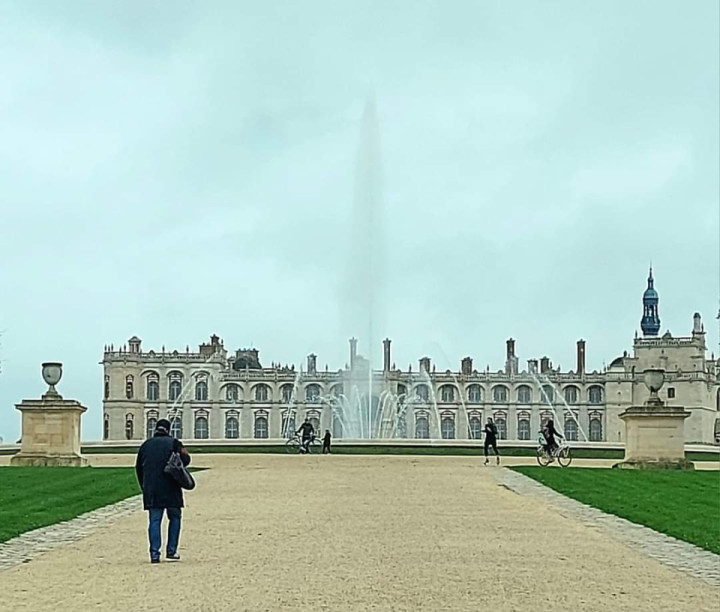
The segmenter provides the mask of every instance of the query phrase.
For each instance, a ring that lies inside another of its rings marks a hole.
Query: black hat
[[[156,424],[155,431],[163,430],[167,433],[169,433],[170,429],[170,422],[166,419],[159,419]]]

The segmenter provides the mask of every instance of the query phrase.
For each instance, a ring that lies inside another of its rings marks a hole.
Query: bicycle
[[[547,451],[546,446],[545,438],[538,440],[538,446],[536,452],[537,461],[540,466],[545,467],[557,459],[559,465],[564,468],[569,466],[572,461],[571,450],[566,440],[563,440],[551,453]]]
[[[299,435],[295,434],[286,441],[285,446],[286,452],[290,454],[297,454],[302,452],[302,440]],[[312,454],[314,448],[314,452],[320,452],[321,446],[321,442],[316,436],[312,436],[308,445],[308,453]]]

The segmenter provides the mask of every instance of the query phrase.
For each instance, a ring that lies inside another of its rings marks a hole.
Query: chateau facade
[[[668,403],[685,407],[691,414],[685,425],[686,442],[713,443],[720,439],[720,359],[707,358],[706,334],[699,314],[694,314],[691,335],[685,337],[659,336],[658,299],[651,272],[643,299],[642,337],[635,337],[632,353],[616,358],[603,372],[585,370],[585,341],[578,340],[575,370],[564,372],[554,369],[548,357],[530,360],[521,372],[513,338],[507,341],[505,368],[499,372],[477,371],[470,357],[462,359],[459,371],[437,372],[428,357],[420,358],[418,370],[399,371],[391,361],[391,340],[384,340],[383,368],[372,374],[374,406],[390,398],[399,417],[392,434],[398,437],[426,439],[479,439],[485,419],[492,416],[503,440],[532,440],[547,418],[554,418],[570,440],[624,442],[624,425],[618,415],[632,405],[642,404],[649,396],[641,374],[646,367],[660,367],[666,370],[666,382],[659,395]],[[344,426],[333,399],[351,395],[355,387],[362,393],[369,385],[368,362],[357,353],[357,341],[351,338],[349,365],[338,371],[318,371],[316,355],[309,355],[302,371],[275,363],[263,368],[257,349],[239,350],[230,356],[219,337],[213,336],[196,351],[144,351],[139,338],[133,336],[123,348],[106,347],[102,364],[104,368],[104,439],[110,441],[141,440],[152,434],[158,418],[170,418],[174,436],[189,440],[281,439],[307,416],[319,430],[331,429],[335,438],[344,438]]]

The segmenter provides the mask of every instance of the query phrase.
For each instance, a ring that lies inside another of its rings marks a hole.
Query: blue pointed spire
[[[659,299],[658,293],[654,288],[654,280],[652,272],[652,267],[650,267],[649,274],[647,281],[647,288],[643,295],[643,316],[641,320],[641,328],[644,336],[657,336],[659,332],[661,324],[658,311]]]

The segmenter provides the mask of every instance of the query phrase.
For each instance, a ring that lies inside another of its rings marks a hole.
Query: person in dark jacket
[[[181,442],[169,435],[170,423],[167,419],[159,419],[156,425],[154,436],[143,443],[138,452],[135,468],[138,480],[143,493],[143,506],[149,513],[149,525],[148,532],[151,563],[160,562],[160,552],[162,543],[161,528],[163,514],[167,513],[169,522],[166,558],[173,561],[181,559],[177,552],[181,526],[181,509],[184,505],[182,489],[172,477],[163,471],[173,451],[179,452],[184,466],[189,465],[191,459]]]
[[[323,438],[323,442],[322,453],[325,454],[330,454],[331,448],[331,434],[329,430],[326,430],[326,431]]]
[[[563,436],[555,429],[553,419],[548,419],[542,431],[544,437],[546,442],[545,449],[551,457],[558,447],[555,437],[563,438]]]
[[[304,421],[296,432],[296,434],[301,434],[301,445],[300,449],[302,453],[308,454],[310,451],[310,445],[314,438],[315,431],[312,423],[310,422],[309,417],[306,417]]]
[[[497,437],[498,433],[496,425],[493,422],[492,418],[488,418],[484,430],[485,437],[484,444],[484,452],[485,460],[484,464],[487,465],[489,461],[488,451],[491,446],[495,452],[497,465],[500,463],[500,458],[497,446]]]

